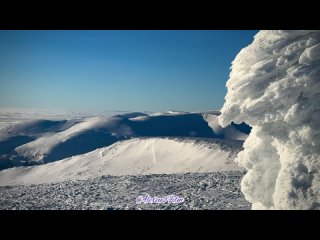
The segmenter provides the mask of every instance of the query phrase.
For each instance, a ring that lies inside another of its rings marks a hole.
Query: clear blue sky
[[[148,111],[182,110],[187,111],[199,111],[211,109],[221,109],[226,91],[225,84],[229,75],[231,62],[239,51],[250,43],[257,31],[215,31],[172,31],[0,31],[0,107],[17,107],[75,109]]]

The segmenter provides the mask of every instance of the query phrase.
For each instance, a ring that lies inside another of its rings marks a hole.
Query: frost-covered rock
[[[225,127],[233,121],[237,123],[245,122],[254,128],[244,144],[244,151],[240,152],[236,160],[240,166],[245,167],[248,171],[241,183],[242,190],[247,200],[253,203],[252,208],[257,209],[320,209],[320,149],[319,145],[320,141],[320,31],[305,30],[301,31],[261,31],[256,35],[252,44],[241,50],[233,62],[230,77],[227,83],[228,92],[218,122]]]

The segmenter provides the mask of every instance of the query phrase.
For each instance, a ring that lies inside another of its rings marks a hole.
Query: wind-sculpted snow
[[[239,181],[243,174],[240,172],[217,172],[201,174],[197,173],[177,174],[144,175],[128,176],[103,176],[87,180],[75,180],[56,183],[25,186],[6,186],[0,187],[0,209],[27,209],[31,210],[40,209],[84,209],[93,210],[142,209],[189,209],[193,210],[202,209],[250,209],[250,204],[245,200],[243,195],[240,190]],[[145,203],[139,204],[135,201],[139,196],[162,197],[170,196],[171,195],[179,196],[185,200],[181,203]]]
[[[244,144],[244,151],[240,152],[236,160],[240,166],[245,167],[248,171],[241,183],[242,190],[247,200],[251,202],[254,209],[320,209],[320,146],[320,31],[261,31],[256,35],[252,44],[241,50],[233,62],[230,77],[227,83],[228,92],[219,119],[221,125],[226,126],[233,121],[237,123],[245,122],[254,127]]]

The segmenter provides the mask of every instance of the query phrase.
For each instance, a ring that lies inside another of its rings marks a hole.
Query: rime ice
[[[244,144],[244,150],[238,154],[236,161],[240,166],[245,167],[248,171],[241,183],[241,188],[247,200],[252,202],[252,209],[320,209],[320,149],[319,145],[320,139],[320,31],[261,31],[256,35],[252,44],[242,50],[236,57],[232,64],[232,69],[227,85],[228,91],[219,121],[223,127],[233,121],[237,123],[246,122],[254,128]]]

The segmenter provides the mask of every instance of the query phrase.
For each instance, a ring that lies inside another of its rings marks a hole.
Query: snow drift
[[[159,138],[135,138],[128,140],[120,141],[108,147],[97,149],[89,153],[38,166],[13,168],[0,171],[0,185],[33,184],[57,182],[80,179],[89,179],[105,175],[111,175],[115,176],[124,175],[190,173],[188,172],[198,173],[228,171],[240,171],[244,170],[233,162],[236,155],[242,148],[242,142],[238,141],[214,139],[207,139]]]
[[[232,122],[240,123],[244,121],[254,128],[244,144],[244,150],[238,154],[236,161],[240,166],[245,167],[248,171],[241,183],[241,187],[246,199],[252,203],[252,209],[320,209],[320,149],[319,145],[320,141],[320,31],[261,31],[256,35],[252,44],[242,50],[235,58],[227,85],[228,91],[219,121],[222,126],[226,126]]]

